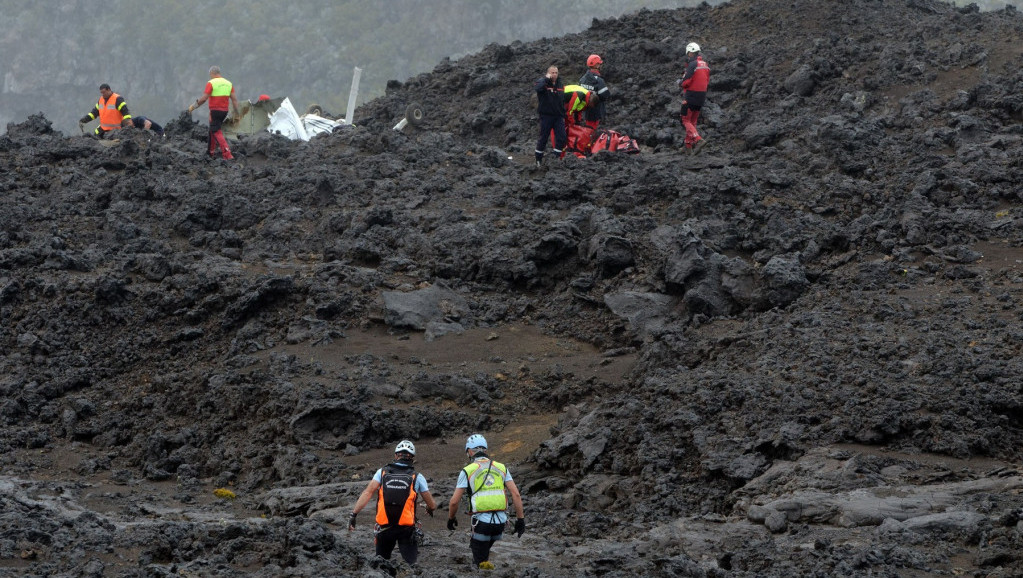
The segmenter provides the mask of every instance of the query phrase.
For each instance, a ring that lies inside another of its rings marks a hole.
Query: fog
[[[539,0],[307,0],[294,4],[266,0],[162,1],[142,4],[125,0],[66,0],[58,4],[15,0],[0,0],[4,24],[0,38],[0,128],[40,112],[65,134],[78,134],[77,120],[96,104],[99,84],[106,83],[125,98],[132,115],[146,115],[161,123],[175,118],[203,92],[211,64],[220,66],[241,100],[256,100],[260,94],[290,98],[300,113],[314,103],[335,116],[345,115],[354,68],[362,69],[358,105],[382,94],[389,80],[403,81],[433,69],[446,58],[457,59],[491,43],[510,44],[583,32],[598,19],[608,19],[641,9],[654,10],[698,5],[699,0],[563,0],[559,3]],[[979,0],[979,9],[1000,9],[1023,0]],[[613,51],[614,47],[593,45],[593,52]],[[196,120],[205,121],[205,109],[195,113]]]
[[[388,80],[403,81],[432,69],[445,58],[456,59],[493,43],[507,44],[581,32],[598,19],[605,19],[641,9],[675,8],[699,4],[696,0],[566,0],[558,3],[536,0],[396,0],[369,2],[318,0],[288,3],[253,0],[130,2],[122,1],[68,0],[57,5],[19,0],[0,0],[5,25],[0,40],[2,87],[0,91],[0,127],[40,112],[65,134],[78,134],[77,120],[96,104],[99,84],[106,83],[125,98],[131,113],[164,122],[175,118],[204,91],[210,65],[218,65],[235,86],[238,99],[255,101],[260,94],[289,98],[301,113],[313,102],[337,117],[345,114],[354,68],[362,69],[358,105],[383,93]],[[205,121],[206,108],[194,113],[196,120]],[[610,47],[593,46],[594,53]]]

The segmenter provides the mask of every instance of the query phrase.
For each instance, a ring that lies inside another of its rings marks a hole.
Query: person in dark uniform
[[[686,153],[697,154],[706,143],[696,129],[696,124],[705,101],[709,81],[710,71],[709,67],[702,57],[700,45],[691,41],[686,48],[688,62],[684,76],[678,82],[682,92],[682,103],[680,113],[680,120],[686,131],[684,145]]]
[[[542,165],[545,150],[553,130],[555,140],[553,153],[560,157],[567,142],[567,135],[565,121],[565,105],[563,99],[564,87],[558,77],[558,67],[550,66],[545,75],[537,80],[534,86],[537,96],[537,109],[539,116],[540,133],[535,152],[535,163],[538,168]]]
[[[585,111],[585,120],[587,125],[595,130],[606,116],[606,104],[611,98],[611,93],[601,75],[601,69],[603,62],[602,58],[596,54],[592,54],[587,59],[588,70],[580,79],[578,84],[596,94],[596,104]]]
[[[151,130],[161,137],[165,136],[164,128],[159,124],[144,116],[137,116],[130,119],[135,128],[146,130]]]

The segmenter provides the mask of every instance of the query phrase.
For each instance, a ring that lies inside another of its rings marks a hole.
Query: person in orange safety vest
[[[389,560],[396,544],[402,557],[409,565],[416,564],[418,556],[418,525],[416,517],[417,498],[421,496],[426,506],[428,515],[432,517],[437,504],[431,494],[425,477],[414,470],[415,447],[411,441],[403,440],[395,447],[395,462],[377,470],[374,476],[357,500],[349,519],[349,531],[354,530],[358,514],[376,494],[377,500],[375,546],[376,554]]]
[[[97,103],[90,112],[79,120],[79,127],[84,131],[84,124],[98,118],[100,122],[93,133],[101,138],[108,132],[117,130],[129,124],[132,118],[123,97],[112,91],[109,84],[103,83],[98,87],[101,95]]]

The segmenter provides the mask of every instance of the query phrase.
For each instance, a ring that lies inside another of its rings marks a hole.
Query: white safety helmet
[[[415,457],[416,453],[414,444],[408,440],[403,440],[399,442],[395,448],[394,453],[397,454],[405,452]]]
[[[700,45],[695,42],[690,42],[686,47],[686,53],[699,53],[701,50]]]
[[[467,450],[480,448],[487,449],[488,445],[486,439],[482,435],[478,434],[473,434],[468,437],[465,445],[465,449]]]

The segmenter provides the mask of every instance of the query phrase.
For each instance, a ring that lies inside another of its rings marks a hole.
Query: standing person
[[[404,439],[395,446],[395,462],[377,470],[373,477],[357,500],[349,519],[349,531],[355,530],[357,514],[365,507],[375,494],[377,495],[375,546],[376,555],[389,560],[396,544],[402,557],[410,565],[416,564],[418,556],[418,545],[415,534],[417,498],[421,495],[425,503],[428,515],[433,516],[436,504],[430,492],[425,477],[415,471],[413,466],[416,451],[413,442]]]
[[[459,472],[454,492],[449,504],[447,528],[453,532],[458,524],[456,516],[459,503],[463,494],[468,490],[471,515],[471,533],[470,546],[474,565],[483,570],[491,570],[496,566],[488,560],[492,544],[501,539],[508,519],[506,490],[511,496],[514,505],[516,517],[513,533],[521,537],[525,530],[524,511],[520,494],[506,465],[487,457],[487,440],[480,434],[473,434],[466,440],[465,449],[471,463]]]
[[[84,130],[84,125],[94,119],[99,118],[99,126],[95,129],[94,134],[102,138],[108,132],[117,130],[128,124],[132,118],[123,97],[112,91],[109,84],[103,83],[98,87],[101,95],[97,103],[90,112],[79,120],[80,129]]]
[[[165,132],[163,127],[145,116],[132,117],[131,122],[135,128],[146,130],[151,130],[161,137],[165,137]]]
[[[543,164],[544,153],[553,130],[555,139],[553,153],[560,157],[567,141],[567,135],[565,121],[565,106],[563,100],[564,87],[558,78],[558,67],[550,66],[545,75],[537,80],[534,86],[538,99],[537,109],[539,114],[540,133],[535,152],[535,163],[538,168]]]
[[[606,115],[606,104],[611,98],[611,93],[600,73],[603,62],[602,58],[596,54],[591,54],[587,59],[586,63],[588,70],[580,79],[578,84],[596,94],[597,100],[596,105],[585,111],[586,124],[593,129],[597,128]]]
[[[210,156],[214,158],[217,146],[221,149],[223,158],[228,161],[234,158],[230,150],[226,139],[222,131],[222,126],[229,110],[233,110],[236,117],[240,116],[238,102],[234,92],[232,83],[222,76],[219,66],[212,66],[209,70],[210,79],[205,88],[204,94],[193,104],[188,107],[188,113],[193,112],[209,99],[209,131],[208,152]]]
[[[696,128],[696,124],[705,101],[709,81],[710,71],[709,67],[702,57],[700,45],[691,41],[686,47],[686,53],[688,61],[684,76],[678,83],[682,91],[682,103],[680,113],[680,119],[686,131],[686,136],[684,141],[686,152],[696,154],[707,143],[699,134]]]

